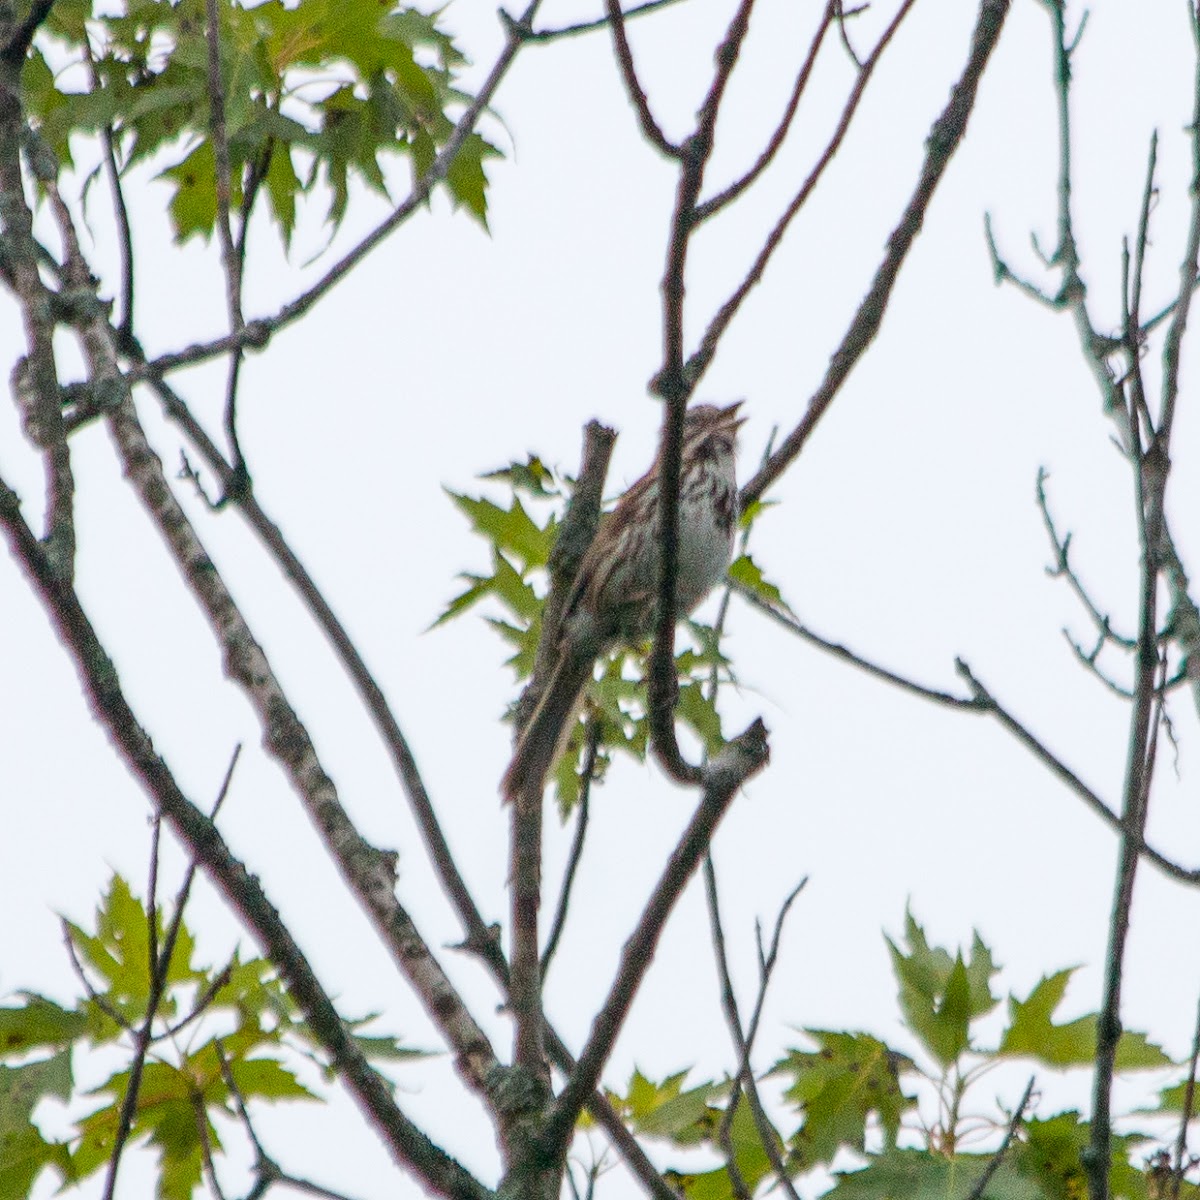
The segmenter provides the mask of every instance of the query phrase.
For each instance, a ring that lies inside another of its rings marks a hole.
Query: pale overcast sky
[[[572,470],[584,421],[595,416],[620,428],[609,491],[636,479],[651,458],[660,412],[645,390],[660,355],[659,285],[674,175],[640,139],[603,33],[523,51],[485,127],[507,156],[490,167],[490,237],[439,199],[244,370],[241,434],[261,504],[281,525],[355,638],[391,700],[486,918],[505,920],[506,822],[496,792],[509,736],[497,720],[514,691],[505,648],[477,615],[427,633],[464,572],[487,567],[487,551],[442,493],[531,450]],[[1047,11],[1033,0],[1015,0],[966,137],[929,212],[878,339],[773,497],[752,550],[800,617],[830,638],[932,686],[958,692],[956,654],[1114,808],[1125,757],[1126,708],[1075,663],[1061,630],[1092,637],[1070,589],[1045,574],[1051,553],[1033,495],[1038,467],[1048,468],[1050,500],[1097,602],[1126,630],[1135,625],[1137,552],[1130,471],[1115,449],[1070,322],[993,283],[982,229],[985,211],[1013,264],[1039,274],[1029,233],[1053,247],[1057,156]],[[731,731],[761,713],[771,731],[772,763],[738,800],[715,841],[728,933],[745,995],[754,984],[753,928],[805,874],[758,1045],[763,1068],[806,1027],[868,1029],[904,1049],[883,932],[900,933],[907,903],[940,944],[967,942],[977,927],[1005,969],[998,985],[1025,995],[1043,973],[1082,963],[1067,1000],[1071,1015],[1098,1007],[1116,838],[994,721],[933,708],[821,655],[734,601],[729,646],[743,687],[725,699]],[[337,878],[278,771],[264,757],[252,712],[222,676],[211,636],[119,473],[102,427],[77,437],[81,591],[136,709],[196,803],[214,796],[234,743],[247,745],[220,825],[282,912],[345,1013],[384,1012],[388,1028],[430,1049],[437,1039]],[[926,134],[964,63],[976,6],[963,0],[919,0],[871,87],[847,144],[730,333],[701,396],[747,399],[741,477],[747,478],[771,430],[794,426],[867,285],[915,179]],[[113,869],[145,888],[149,809],[81,701],[75,675],[14,563],[0,560],[4,830],[0,843],[0,991],[76,995],[56,914],[86,921]],[[1095,314],[1106,323],[1119,315],[1120,237],[1134,231],[1150,131],[1160,131],[1161,194],[1155,212],[1147,309],[1172,297],[1183,245],[1193,66],[1183,2],[1096,6],[1076,59],[1076,215]],[[235,513],[208,515],[182,485],[179,491],[367,838],[400,851],[400,894],[435,947],[458,940],[383,751],[324,642]],[[548,1010],[569,1045],[581,1045],[624,938],[694,802],[651,768],[622,764],[598,793],[570,929],[549,984]],[[707,1079],[734,1063],[720,1013],[700,887],[692,885],[672,922],[605,1079],[621,1087],[635,1064],[655,1078],[688,1067]],[[1180,1058],[1189,1048],[1200,972],[1194,945],[1200,898],[1147,869],[1139,875],[1124,1016]],[[735,281],[836,118],[850,66],[831,46],[785,152],[759,192],[698,237],[689,277],[688,328],[694,338]],[[225,312],[215,247],[170,247],[161,186],[133,188],[143,343],[158,353],[222,332]],[[784,102],[819,4],[761,0],[718,134],[715,183],[752,162]],[[386,1154],[343,1099],[330,1110],[284,1109],[262,1118],[268,1146],[288,1168],[364,1197],[391,1194]],[[667,132],[682,134],[701,96],[729,3],[689,0],[632,28],[643,79]],[[490,1130],[443,1060],[407,1070],[401,1099],[412,1116],[485,1177],[495,1170]],[[1175,705],[1179,779],[1166,752],[1156,782],[1151,837],[1182,863],[1200,863],[1196,713],[1182,694]],[[1169,507],[1185,563],[1200,574],[1200,432],[1195,344],[1185,354]],[[247,311],[271,313],[331,260],[304,265],[324,236],[310,221],[286,262],[263,221],[247,284]],[[491,4],[454,0],[442,18],[483,74],[503,36]],[[205,885],[190,914],[209,962],[247,939]],[[7,408],[0,424],[0,468],[37,514],[38,474]],[[501,1046],[509,1042],[492,987],[472,962],[447,949],[442,957]],[[223,372],[204,367],[175,381],[212,430],[218,430]],[[174,471],[181,443],[146,396],[139,403],[163,461]],[[111,223],[97,188],[93,264],[115,279]],[[1086,1104],[1087,1084],[1041,1077],[1047,1101]],[[344,249],[384,211],[367,198],[334,243]],[[594,4],[545,0],[547,25],[595,14]],[[557,881],[570,832],[551,822],[546,879]],[[0,362],[22,352],[16,308],[0,324]],[[895,7],[881,0],[861,22],[862,45]],[[1164,1080],[1117,1089],[1127,1109]],[[1010,1106],[1025,1082],[1020,1072],[995,1085]],[[617,1172],[603,1195],[634,1194]]]

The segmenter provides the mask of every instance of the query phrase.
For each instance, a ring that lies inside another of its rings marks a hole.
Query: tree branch
[[[601,728],[599,720],[593,717],[588,723],[586,736],[576,829],[565,870],[554,917],[541,958],[540,975],[543,983],[564,929],[576,872],[581,859],[588,827],[590,794],[595,768]]]
[[[732,1121],[740,1088],[745,1091],[761,1146],[770,1163],[780,1187],[791,1200],[800,1200],[780,1151],[779,1136],[768,1118],[759,1093],[750,1060],[772,974],[775,966],[783,927],[788,911],[807,882],[806,876],[785,899],[777,918],[770,952],[762,958],[758,991],[749,1027],[743,1027],[728,961],[720,911],[716,875],[711,853],[706,851],[703,862],[706,896],[715,959],[720,983],[723,1010],[739,1063],[735,1078],[736,1084],[724,1123]],[[730,1156],[729,1167],[732,1176],[735,1164]]]
[[[524,29],[518,30],[524,42],[546,43],[580,35],[607,27],[612,24],[612,18],[607,15],[598,18],[561,27],[540,30]],[[646,0],[622,11],[622,21],[628,21],[677,4],[681,0]],[[502,9],[501,17],[509,27],[516,26],[517,22]]]
[[[606,0],[607,20],[612,32],[615,56],[628,97],[635,110],[644,138],[665,156],[679,158],[683,149],[668,140],[657,123],[650,109],[647,97],[639,81],[625,27],[625,15],[621,10],[619,0]]]
[[[699,112],[695,130],[681,149],[679,174],[663,281],[663,364],[650,387],[665,403],[658,459],[659,570],[656,612],[648,679],[649,723],[654,753],[667,774],[677,782],[695,784],[701,777],[700,770],[685,760],[679,750],[673,721],[678,688],[674,659],[674,642],[677,614],[678,520],[683,428],[687,403],[695,384],[685,373],[683,354],[683,329],[686,262],[697,202],[713,147],[713,136],[725,90],[747,33],[754,0],[740,0],[715,56],[715,66],[709,89]]]
[[[20,72],[31,37],[50,9],[50,3],[34,4],[26,21],[10,33],[6,49],[0,53],[0,191],[6,280],[15,294],[21,311],[27,350],[15,366],[10,381],[25,436],[41,455],[46,489],[46,548],[50,564],[68,583],[74,576],[76,542],[74,519],[74,477],[60,402],[59,377],[54,341],[56,296],[44,285],[39,269],[38,247],[33,236],[33,216],[26,198],[21,153],[24,124],[21,106]],[[68,272],[74,265],[70,244],[64,244]],[[35,172],[39,182],[46,182],[45,171]]]
[[[21,515],[17,495],[0,479],[0,521],[13,556],[20,562],[80,675],[81,683],[97,719],[102,723],[127,766],[153,802],[259,942],[265,955],[275,964],[313,1032],[329,1052],[332,1065],[398,1163],[417,1174],[433,1191],[456,1200],[491,1200],[491,1193],[457,1162],[441,1150],[401,1112],[393,1099],[391,1085],[369,1065],[257,880],[231,852],[212,822],[184,796],[124,697],[114,666],[97,638],[72,586],[51,569],[41,546]]]
[[[940,181],[965,132],[983,72],[998,39],[1010,6],[1008,0],[982,0],[966,65],[945,110],[934,123],[927,144],[926,155],[914,193],[889,239],[886,254],[868,291],[832,359],[824,380],[811,398],[804,417],[759,472],[742,488],[741,501],[743,509],[761,497],[798,456],[806,441],[878,331],[898,274],[923,222],[924,216]]]
[[[702,798],[689,825],[681,837],[622,952],[619,969],[574,1070],[552,1108],[541,1139],[543,1153],[554,1159],[561,1154],[571,1135],[580,1111],[595,1088],[637,991],[653,957],[659,937],[683,889],[695,871],[719,823],[742,784],[765,765],[767,758],[766,730],[758,720],[739,738],[727,746],[708,766]]]
[[[433,190],[445,177],[453,161],[488,106],[524,42],[523,38],[511,32],[482,87],[459,119],[453,133],[404,201],[370,233],[345,255],[316,283],[273,315],[250,320],[238,331],[206,343],[195,344],[180,351],[163,355],[149,362],[135,374],[135,378],[158,378],[181,367],[198,363],[245,347],[262,348],[278,332],[304,315],[397,228],[425,204]],[[530,25],[542,1],[531,0],[519,19],[521,25]]]

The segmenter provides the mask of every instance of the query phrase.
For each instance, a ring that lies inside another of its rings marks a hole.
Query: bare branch
[[[1190,203],[1190,217],[1186,248],[1180,267],[1180,284],[1175,306],[1164,341],[1162,390],[1158,424],[1159,434],[1165,447],[1169,442],[1173,426],[1179,387],[1179,373],[1183,341],[1191,306],[1197,287],[1197,273],[1200,266],[1200,45],[1197,46],[1194,84],[1193,113],[1189,129],[1192,146],[1192,176],[1189,187]]]
[[[590,794],[595,768],[601,728],[600,721],[593,716],[587,726],[575,836],[568,857],[555,914],[541,959],[540,973],[543,983],[564,929],[574,880],[581,859],[588,827]]]
[[[982,1200],[988,1185],[1001,1164],[1024,1118],[1025,1112],[1031,1101],[1035,1084],[1035,1077],[1031,1076],[1022,1097],[1013,1113],[1004,1138],[1000,1146],[993,1155],[965,1200]]]
[[[58,368],[54,345],[55,297],[43,282],[39,269],[39,248],[33,236],[33,216],[25,194],[21,155],[24,126],[21,108],[20,68],[34,31],[49,12],[49,3],[34,4],[25,24],[4,31],[8,36],[7,48],[0,52],[0,65],[10,79],[0,78],[0,196],[3,200],[2,224],[6,266],[4,278],[17,297],[25,333],[26,355],[15,365],[10,381],[25,436],[41,455],[46,487],[46,545],[51,565],[69,582],[73,577],[75,556],[74,478],[61,410]],[[39,183],[54,182],[39,162],[30,162]],[[78,266],[71,243],[64,243],[68,272]]]
[[[806,877],[786,898],[777,917],[771,952],[761,959],[759,985],[751,1021],[748,1027],[743,1027],[728,961],[721,919],[715,867],[710,852],[706,852],[703,862],[706,897],[715,958],[720,982],[722,1005],[739,1064],[734,1077],[735,1088],[722,1126],[731,1124],[740,1088],[746,1095],[760,1143],[772,1167],[780,1187],[790,1200],[800,1200],[780,1151],[779,1138],[767,1115],[759,1094],[751,1063],[754,1042],[777,956],[784,921],[794,901],[808,881]],[[736,1165],[730,1151],[727,1162],[731,1178],[735,1178]]]
[[[278,332],[304,315],[388,236],[424,205],[435,187],[444,179],[452,163],[487,108],[523,44],[523,38],[511,33],[478,93],[459,119],[453,133],[403,202],[369,234],[344,256],[315,284],[272,316],[249,320],[235,333],[156,358],[138,371],[135,378],[158,378],[180,367],[206,361],[244,347],[262,348]],[[531,0],[518,21],[523,26],[530,26],[542,0]]]
[[[511,902],[511,968],[508,981],[509,1001],[516,1027],[515,1060],[517,1065],[548,1090],[549,1078],[545,1058],[538,920],[541,898],[542,832],[543,804],[541,772],[511,796],[510,894]],[[598,529],[603,488],[616,433],[593,420],[586,426],[580,477],[551,557],[551,591],[546,603],[543,629],[531,679],[520,701],[514,734],[517,742],[545,690],[559,653],[559,625],[582,560]]]
[[[738,739],[727,746],[707,768],[703,797],[693,817],[676,846],[631,936],[624,944],[619,969],[602,1008],[594,1020],[585,1048],[551,1111],[541,1139],[543,1152],[552,1158],[559,1156],[571,1135],[580,1110],[594,1090],[637,991],[653,957],[658,939],[682,890],[695,871],[719,823],[740,786],[767,762],[766,730],[758,720]]]
[[[1108,616],[1100,612],[1070,564],[1069,555],[1071,540],[1071,534],[1060,537],[1049,508],[1045,485],[1049,476],[1044,468],[1039,468],[1036,486],[1036,497],[1046,530],[1057,559],[1054,568],[1047,568],[1047,573],[1054,577],[1064,577],[1087,612],[1103,642],[1112,643],[1125,650],[1132,651],[1136,646],[1136,640],[1114,633]]]
[[[259,539],[280,568],[329,641],[360,696],[389,753],[432,862],[464,928],[466,946],[489,961],[489,965],[507,975],[507,969],[491,926],[483,919],[459,871],[442,830],[413,753],[379,685],[319,588],[280,530],[252,492],[236,497],[236,504]],[[232,469],[179,395],[162,379],[152,383],[167,416],[182,429],[217,477],[224,494],[231,494]]]
[[[59,578],[47,563],[42,547],[22,517],[15,493],[0,479],[0,520],[11,551],[20,563],[78,671],[84,691],[98,720],[104,725],[126,765],[216,885],[233,911],[237,912],[278,969],[313,1032],[329,1054],[332,1065],[397,1161],[420,1176],[436,1193],[460,1200],[491,1200],[491,1193],[423,1134],[397,1107],[390,1084],[369,1065],[256,878],[234,857],[216,827],[184,795],[125,699],[114,666],[97,638],[72,586]]]
[[[934,123],[927,144],[926,155],[915,191],[888,243],[886,254],[866,295],[833,357],[824,380],[811,398],[805,416],[761,470],[742,489],[741,499],[743,508],[760,498],[801,452],[803,446],[879,328],[899,272],[921,226],[926,211],[949,162],[964,135],[982,73],[993,50],[1009,10],[1009,0],[982,0],[966,66],[944,111]]]
[[[648,669],[649,724],[653,749],[661,766],[677,782],[694,784],[701,779],[701,771],[684,759],[679,749],[674,726],[674,713],[678,689],[674,658],[674,639],[677,614],[678,518],[685,410],[696,381],[688,379],[683,357],[684,335],[683,330],[686,263],[698,198],[713,145],[713,136],[723,96],[748,30],[754,0],[740,0],[717,50],[711,83],[698,115],[696,129],[683,146],[663,282],[663,364],[650,387],[665,403],[658,459],[659,568],[653,644]]]
[[[837,152],[850,125],[876,65],[916,0],[905,0],[884,32],[860,74],[844,107],[837,126],[826,148],[803,184],[768,235],[760,251],[742,282],[713,318],[687,366],[688,375],[695,382],[702,376],[715,356],[722,337],[748,295],[761,280],[771,259],[781,244],[789,226],[806,201]]]
[[[607,20],[612,32],[614,51],[626,91],[637,116],[644,138],[665,156],[679,158],[683,149],[668,140],[657,123],[650,109],[648,99],[638,77],[625,27],[625,18],[618,0],[606,0]]]
[[[873,676],[921,698],[946,707],[964,709],[979,709],[984,707],[981,701],[968,697],[960,697],[922,685],[897,674],[860,656],[843,645],[825,639],[794,618],[776,608],[750,589],[734,580],[729,580],[729,586],[750,605],[796,636]]]
[[[991,715],[1091,809],[1109,827],[1119,832],[1123,829],[1122,817],[1091,789],[1064,763],[1051,752],[1033,733],[1002,705],[974,674],[965,661],[956,659],[956,668],[960,676],[967,682],[980,706],[980,710]],[[1140,853],[1167,876],[1192,886],[1200,885],[1200,869],[1189,869],[1168,858],[1148,844],[1142,843]]]
[[[828,0],[825,11],[797,77],[792,93],[779,123],[759,157],[748,171],[719,193],[696,206],[694,220],[698,224],[706,220],[735,200],[756,181],[774,159],[786,138],[832,18],[833,10],[840,0]]]
[[[546,43],[580,35],[607,27],[612,24],[611,16],[606,15],[595,19],[561,27],[539,30],[518,29],[522,40],[528,42]],[[622,11],[622,19],[625,22],[677,4],[681,0],[647,0]],[[502,9],[501,18],[509,28],[516,27],[517,22]]]

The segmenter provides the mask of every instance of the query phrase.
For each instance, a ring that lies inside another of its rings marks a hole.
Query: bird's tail
[[[513,757],[501,783],[501,792],[505,800],[511,802],[521,797],[540,800],[546,777],[573,723],[584,688],[591,675],[594,658],[566,655],[557,664],[542,696],[518,740]]]

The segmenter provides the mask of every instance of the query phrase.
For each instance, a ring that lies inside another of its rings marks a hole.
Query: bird
[[[542,795],[546,777],[569,733],[596,660],[620,644],[642,642],[654,631],[660,559],[659,503],[661,454],[647,472],[631,485],[604,519],[582,560],[558,626],[557,643],[541,697],[517,739],[513,756],[500,786],[505,800]],[[676,616],[688,616],[724,576],[731,560],[738,515],[738,492],[735,473],[737,432],[746,419],[738,416],[742,400],[726,406],[699,404],[687,409],[683,425],[679,490],[676,595]]]

